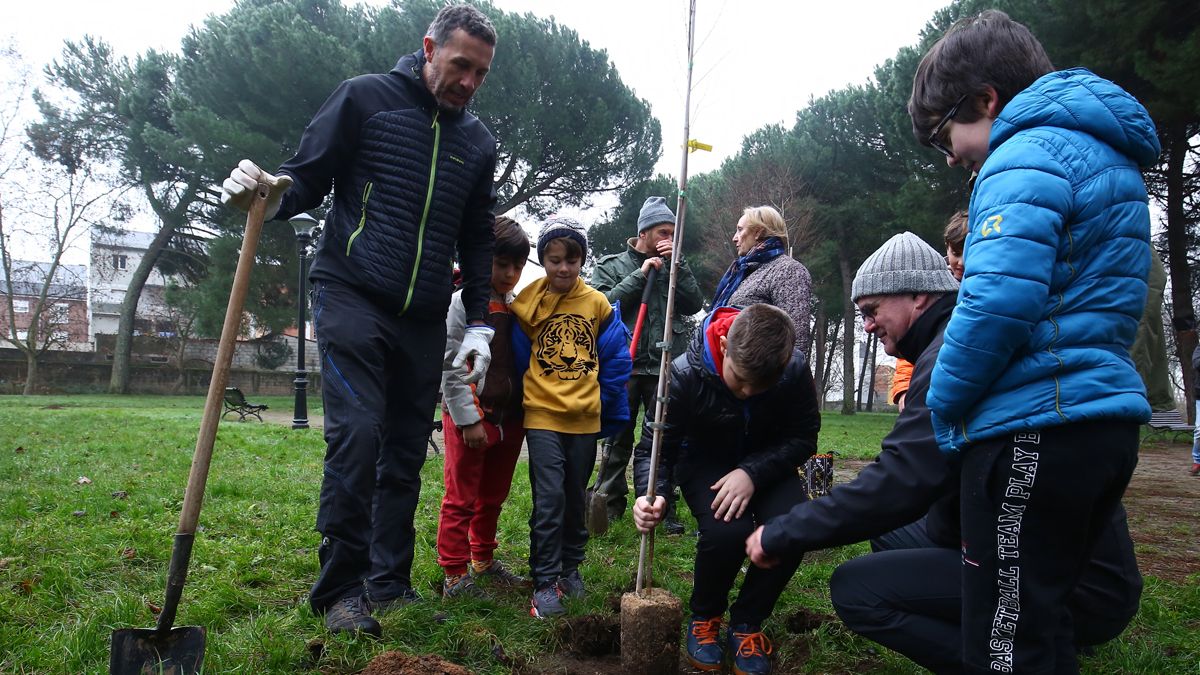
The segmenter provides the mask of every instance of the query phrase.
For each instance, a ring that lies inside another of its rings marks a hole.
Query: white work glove
[[[461,346],[452,364],[456,370],[469,362],[469,372],[465,375],[460,375],[460,379],[466,384],[478,383],[478,389],[482,389],[486,372],[490,364],[491,356],[489,344],[495,332],[492,327],[484,325],[471,325],[466,327]]]
[[[253,162],[243,158],[222,184],[221,202],[226,204],[230,204],[244,211],[249,210],[257,184],[261,181],[270,186],[265,215],[265,220],[271,220],[278,212],[283,194],[292,186],[292,178],[286,175],[274,176],[265,172]]]

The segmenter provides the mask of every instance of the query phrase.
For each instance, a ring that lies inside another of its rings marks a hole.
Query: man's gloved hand
[[[265,220],[271,220],[278,212],[283,194],[292,186],[292,178],[286,175],[274,176],[264,171],[253,162],[243,158],[222,184],[221,202],[226,204],[230,204],[244,211],[248,211],[258,182],[263,182],[270,186],[265,216]]]
[[[459,368],[468,363],[470,364],[469,372],[460,378],[465,384],[478,383],[478,388],[482,389],[486,372],[490,364],[491,356],[489,344],[495,332],[492,327],[485,325],[468,325],[466,329],[461,346],[452,364],[453,368]]]

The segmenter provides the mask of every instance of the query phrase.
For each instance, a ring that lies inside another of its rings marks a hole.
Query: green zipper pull
[[[421,218],[418,231],[416,255],[413,264],[409,285],[403,306],[399,314],[403,315],[408,309],[411,304],[423,253],[424,236],[432,201],[437,170],[437,164],[440,146],[440,135],[441,129],[438,120],[438,111],[435,111],[431,127],[434,131],[434,137],[425,205]]]
[[[356,229],[351,235],[348,240],[346,250],[346,255],[349,256],[353,242],[361,233],[365,227],[367,211],[367,206],[372,189],[373,183],[369,181],[365,185],[362,198],[361,209],[361,215],[359,223]]]

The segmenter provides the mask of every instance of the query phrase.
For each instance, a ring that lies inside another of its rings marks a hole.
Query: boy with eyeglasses
[[[1037,38],[1002,12],[991,10],[958,22],[926,53],[918,67],[908,107],[917,140],[946,154],[947,162],[978,173],[970,203],[962,288],[931,377],[927,401],[940,448],[961,455],[964,668],[969,672],[1072,672],[1077,670],[1066,601],[1104,524],[1111,519],[1137,462],[1138,426],[1151,416],[1144,388],[1128,354],[1146,298],[1149,257],[1149,218],[1146,191],[1139,168],[1153,164],[1161,148],[1146,109],[1118,86],[1081,68],[1055,72]]]

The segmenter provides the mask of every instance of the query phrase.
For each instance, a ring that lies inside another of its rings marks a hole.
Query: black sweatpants
[[[830,581],[831,600],[838,615],[849,629],[905,656],[937,674],[962,672],[962,551],[937,545],[926,533],[923,519],[872,540],[873,553],[845,562],[836,569]],[[1102,531],[1083,575],[1066,602],[1074,628],[1074,643],[1077,648],[1101,644],[1119,636],[1138,610],[1142,585],[1123,507],[1118,506],[1107,527]]]
[[[321,280],[314,287],[313,316],[322,363],[325,440],[327,444],[316,529],[323,535],[319,551],[321,571],[311,591],[310,604],[318,614],[342,598],[367,591],[375,601],[391,600],[410,589],[415,535],[413,523],[420,487],[420,471],[425,459],[427,439],[432,427],[446,338],[444,321],[406,318],[384,310],[349,287]]]
[[[963,588],[963,656],[967,672],[1078,673],[1068,598],[1079,581],[1098,538],[1110,522],[1137,463],[1138,423],[1126,421],[1093,421],[1022,432],[975,444],[964,451],[961,481]]]
[[[530,520],[530,571],[536,586],[544,585],[577,568],[583,562],[588,533],[585,522],[585,489],[596,460],[596,434],[571,434],[531,428],[526,433],[529,472],[533,504]]]
[[[698,523],[698,537],[694,570],[694,585],[689,607],[693,615],[706,618],[722,616],[728,606],[731,625],[747,624],[760,627],[772,612],[777,601],[801,562],[802,555],[784,557],[779,564],[769,570],[750,565],[733,606],[729,606],[729,595],[737,575],[746,559],[745,542],[755,529],[773,517],[789,512],[791,508],[807,498],[804,484],[796,470],[763,489],[756,489],[749,506],[740,517],[727,522],[715,518],[711,506],[716,493],[711,486],[737,466],[699,460],[678,467],[679,483],[685,500]]]

